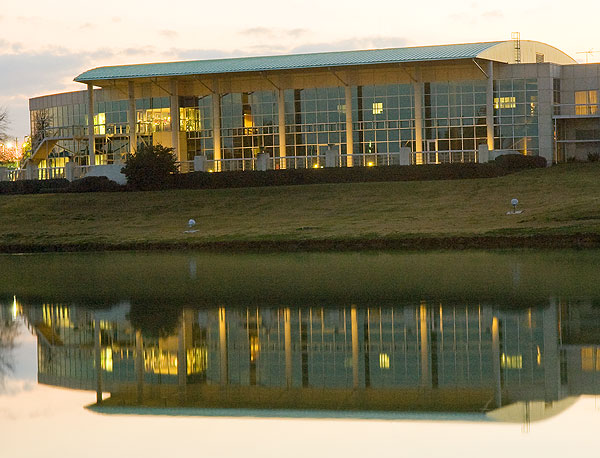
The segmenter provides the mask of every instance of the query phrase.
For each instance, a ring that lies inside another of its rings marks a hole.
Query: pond
[[[469,251],[465,252],[298,254],[116,253],[0,256],[0,428],[5,456],[153,456],[193,451],[222,456],[301,456],[306,454],[355,456],[367,454],[435,456],[505,456],[561,456],[577,450],[578,456],[597,456],[595,433],[600,425],[600,251]]]

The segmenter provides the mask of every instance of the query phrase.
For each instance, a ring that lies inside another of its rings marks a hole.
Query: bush
[[[170,175],[177,172],[176,160],[173,154],[173,148],[169,148],[159,145],[141,145],[135,153],[127,156],[126,164],[121,171],[127,177],[128,185],[135,189],[142,190],[153,190],[167,188],[170,182],[169,179]]]
[[[546,167],[547,162],[545,158],[540,156],[527,156],[520,154],[508,154],[499,156],[495,160],[495,164],[509,171],[513,171],[525,169],[538,168],[542,168]]]
[[[600,159],[600,153],[591,153],[591,152],[587,154],[588,161],[591,162],[598,162]]]
[[[69,187],[69,183],[66,179],[62,179],[39,180],[28,180],[6,181],[0,182],[0,194],[25,194],[48,193],[63,192]]]
[[[90,176],[71,182],[67,189],[67,192],[109,192],[122,191],[124,187],[104,176]]]

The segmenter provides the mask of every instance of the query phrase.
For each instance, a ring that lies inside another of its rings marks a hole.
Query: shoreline
[[[572,249],[600,249],[600,234],[594,233],[561,234],[492,236],[481,235],[437,237],[389,237],[367,238],[334,238],[294,240],[240,240],[208,242],[204,241],[168,242],[141,242],[109,243],[99,242],[77,243],[36,244],[26,243],[0,243],[0,254],[112,252],[135,251],[143,252],[164,251],[196,251],[224,253],[284,253],[307,252],[351,252],[374,251],[430,251],[439,250],[458,251],[476,249],[484,250],[507,249],[544,249],[549,250]]]

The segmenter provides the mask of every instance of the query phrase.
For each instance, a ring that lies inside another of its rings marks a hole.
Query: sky
[[[44,456],[51,458],[126,456],[192,456],[300,458],[311,456],[358,458],[369,456],[402,458],[406,457],[491,458],[529,458],[540,456],[547,458],[562,458],[575,455],[581,458],[598,458],[597,436],[600,425],[600,400],[591,396],[583,397],[562,413],[549,419],[531,423],[529,431],[525,432],[522,423],[470,422],[462,421],[277,418],[129,415],[103,415],[84,409],[95,401],[95,392],[62,389],[36,384],[36,339],[23,325],[14,356],[18,363],[16,369],[0,392],[0,444],[3,456],[23,458]]]
[[[460,43],[511,39],[511,32],[520,31],[522,40],[537,40],[553,45],[584,63],[587,55],[579,52],[600,49],[598,22],[600,3],[594,0],[506,0],[499,2],[451,1],[433,0],[411,3],[395,0],[368,2],[361,0],[256,0],[252,2],[233,0],[206,2],[183,0],[172,2],[153,0],[105,0],[99,3],[82,3],[78,0],[20,0],[4,2],[0,11],[0,106],[8,109],[10,120],[9,133],[20,140],[29,133],[28,98],[47,94],[84,89],[83,85],[73,82],[73,78],[84,71],[97,66],[247,56]],[[600,62],[599,52],[588,56],[589,62]]]

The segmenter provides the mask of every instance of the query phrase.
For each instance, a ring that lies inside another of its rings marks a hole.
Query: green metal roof
[[[482,52],[503,42],[478,43],[367,50],[287,55],[206,60],[100,67],[84,72],[74,79],[78,82],[89,82],[103,80],[154,77],[233,73],[329,67],[428,61],[475,58]]]

